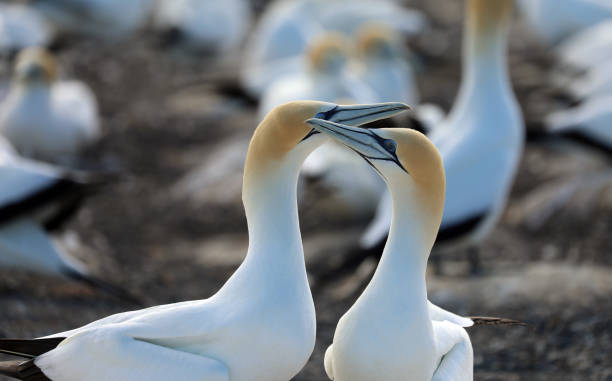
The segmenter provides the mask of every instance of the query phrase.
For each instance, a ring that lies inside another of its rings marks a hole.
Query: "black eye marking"
[[[337,112],[338,106],[336,106],[331,109],[327,111],[323,112],[320,112],[315,115],[315,118],[320,119],[326,120],[330,120],[331,117]]]
[[[390,139],[386,139],[385,141],[384,139],[383,146],[384,148],[391,153],[395,154],[397,147],[397,146],[396,142]]]

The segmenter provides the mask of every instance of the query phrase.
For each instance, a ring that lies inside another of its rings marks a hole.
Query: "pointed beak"
[[[411,108],[403,103],[390,102],[388,103],[367,104],[359,105],[338,105],[328,111],[317,114],[315,118],[351,126],[359,126],[364,124],[391,117]]]
[[[374,130],[340,124],[316,118],[313,118],[306,121],[314,129],[335,139],[355,151],[371,164],[373,160],[383,160],[395,162],[401,168],[405,170],[398,158],[395,151],[396,147],[393,141],[381,137],[374,132]]]
[[[410,109],[407,104],[396,102],[389,102],[385,103],[368,104],[356,105],[337,105],[328,111],[316,114],[314,119],[318,119],[342,124],[348,126],[358,126],[379,120],[388,118]],[[317,129],[313,128],[303,140],[319,132]]]

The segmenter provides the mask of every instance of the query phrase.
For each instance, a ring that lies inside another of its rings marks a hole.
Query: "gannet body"
[[[592,143],[605,149],[612,153],[612,93],[606,95],[598,96],[588,99],[576,107],[568,109],[556,111],[548,115],[544,121],[549,131],[556,134],[575,133],[585,138]]]
[[[91,90],[82,83],[75,81],[55,82],[55,60],[50,54],[37,48],[31,48],[24,51],[19,55],[15,70],[15,78],[8,95],[0,107],[0,132],[25,156],[56,162],[62,162],[72,159],[82,149],[96,140],[100,135],[98,114],[96,100]]]
[[[200,381],[288,381],[303,367],[315,346],[315,312],[306,274],[297,211],[296,191],[299,168],[308,154],[326,139],[322,135],[313,132],[305,120],[316,116],[329,120],[342,120],[357,125],[393,115],[405,109],[405,104],[390,104],[343,106],[321,102],[304,101],[285,104],[270,112],[255,131],[248,150],[244,173],[243,198],[249,233],[249,248],[243,263],[217,293],[208,299],[167,305],[110,316],[80,328],[50,336],[41,340],[25,341],[0,340],[0,352],[18,354],[31,358],[23,363],[0,363],[0,373],[26,380],[34,374],[54,381],[101,380],[128,381],[143,379],[154,381],[173,379]]]
[[[0,54],[8,54],[32,46],[44,46],[50,43],[53,38],[53,32],[51,27],[41,15],[34,9],[23,4],[0,4]]]
[[[34,6],[44,14],[53,24],[59,32],[85,34],[100,38],[118,39],[128,37],[139,29],[144,26],[150,15],[155,4],[155,0],[44,0],[34,2]]]
[[[126,292],[97,278],[81,263],[62,252],[54,243],[48,234],[59,228],[78,208],[83,199],[108,180],[91,173],[73,172],[49,165],[21,158],[5,139],[0,136],[0,182],[2,186],[0,190],[0,267],[39,273],[51,276],[63,277],[82,282],[119,297],[135,301]]]
[[[252,17],[251,7],[249,2],[245,0],[233,0],[220,2],[215,0],[160,0],[157,5],[154,13],[153,22],[155,28],[161,30],[173,30],[179,32],[181,43],[192,49],[220,52],[231,50],[237,48],[250,28]]]
[[[443,214],[445,181],[442,160],[435,146],[423,135],[413,130],[403,129],[367,130],[312,118],[309,123],[316,129],[335,138],[357,152],[379,172],[386,182],[393,200],[393,219],[390,232],[381,260],[371,281],[352,307],[339,320],[332,344],[326,351],[324,363],[328,376],[335,381],[398,380],[404,379],[425,380],[472,380],[473,368],[473,356],[471,342],[462,322],[453,321],[428,302],[425,277],[428,256],[434,243]]]
[[[484,0],[469,0],[467,11],[467,29],[464,41],[464,65],[462,82],[457,99],[449,115],[440,125],[435,127],[429,136],[442,155],[446,176],[446,202],[439,240],[448,237],[452,244],[476,245],[489,233],[503,212],[511,185],[522,153],[524,134],[524,127],[520,110],[512,90],[506,66],[506,39],[512,8],[512,0],[505,0],[492,2]],[[371,248],[382,242],[388,231],[392,213],[389,195],[385,194],[376,216],[362,238],[361,245],[366,248]],[[458,236],[450,233],[460,226],[466,226]]]
[[[546,43],[552,45],[577,32],[584,28],[589,27],[607,19],[612,17],[612,3],[606,0],[566,0],[562,1],[554,0],[519,0],[520,9],[526,17],[531,26]]]
[[[582,30],[569,37],[555,48],[556,55],[566,64],[574,66],[580,69],[590,70],[609,63],[612,58],[612,19],[603,21]]]
[[[391,1],[358,0],[354,1],[340,0],[277,0],[268,6],[251,36],[245,45],[245,53],[241,73],[242,86],[255,96],[260,96],[275,78],[297,72],[303,69],[302,56],[309,46],[309,42],[324,32],[335,31],[350,37],[363,25],[370,22],[377,22],[399,31],[413,34],[421,31],[426,23],[424,18],[420,13],[406,9]]]

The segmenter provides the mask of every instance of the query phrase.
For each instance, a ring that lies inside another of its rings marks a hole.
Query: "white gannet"
[[[117,39],[128,37],[144,26],[148,20],[155,4],[155,0],[38,0],[32,3],[55,27],[61,33],[69,33],[84,34],[100,38]]]
[[[588,27],[612,17],[612,3],[607,0],[519,0],[520,9],[525,16],[530,25],[547,44],[553,45],[584,28]]]
[[[39,377],[55,381],[100,380],[127,381],[139,380],[226,381],[287,381],[299,372],[309,358],[315,343],[315,312],[306,274],[298,218],[296,190],[300,166],[308,154],[327,138],[317,133],[304,121],[314,117],[357,125],[393,115],[406,109],[406,105],[394,103],[371,105],[343,106],[322,102],[300,101],[281,105],[268,114],[255,131],[248,150],[244,173],[243,198],[249,234],[249,248],[243,263],[215,295],[207,299],[160,306],[110,316],[77,329],[34,340],[18,340],[0,339],[0,352],[19,355],[28,359],[22,362],[0,362],[0,373],[24,380]]]
[[[521,112],[512,90],[506,64],[506,40],[513,8],[513,0],[490,1],[486,0],[467,0],[466,29],[464,41],[463,76],[458,96],[447,118],[430,133],[430,138],[440,151],[444,162],[446,177],[446,203],[438,241],[474,247],[488,235],[502,214],[523,149],[524,127]],[[361,245],[368,250],[381,245],[386,237],[391,219],[391,206],[390,197],[387,192],[382,200],[375,217],[362,238]],[[475,271],[477,257],[474,251],[472,259]]]
[[[332,343],[325,353],[324,365],[329,378],[336,381],[397,380],[405,379],[424,380],[473,380],[473,353],[469,336],[463,327],[473,325],[470,319],[458,317],[428,303],[425,275],[428,257],[437,235],[444,209],[445,177],[441,157],[435,146],[421,133],[407,129],[390,129],[370,130],[346,126],[312,118],[309,123],[317,130],[333,137],[361,155],[385,179],[393,200],[393,218],[389,235],[381,260],[371,281],[354,304],[339,320]]]
[[[216,0],[159,0],[153,15],[153,25],[157,30],[177,32],[180,43],[189,48],[206,51],[217,52],[229,51],[237,48],[250,28],[253,16],[250,2],[246,0],[226,0],[221,2]]]
[[[612,59],[612,19],[603,21],[582,30],[569,37],[561,43],[555,48],[555,52],[562,62],[580,69],[588,70],[598,67],[603,64],[609,63]]]
[[[409,104],[417,104],[419,100],[419,94],[412,68],[408,62],[408,55],[406,51],[400,34],[387,26],[376,23],[370,23],[364,25],[357,33],[356,41],[357,49],[356,56],[352,63],[350,76],[362,81],[374,91],[375,101],[380,102],[400,101]]]
[[[52,241],[48,233],[57,230],[76,211],[82,200],[107,181],[106,176],[97,176],[91,173],[75,172],[21,158],[4,138],[0,137],[0,216],[0,267],[24,270],[54,276],[66,277],[101,289],[114,295],[133,301],[135,299],[124,291],[97,278],[81,263],[63,253]]]
[[[300,71],[303,67],[302,56],[312,40],[324,32],[332,30],[344,34],[348,37],[353,35],[360,26],[369,22],[377,22],[403,32],[413,34],[421,31],[426,23],[424,17],[418,12],[407,9],[391,1],[375,0],[277,0],[268,6],[245,45],[245,50],[241,72],[241,85],[254,96],[259,97],[275,78]]]
[[[546,116],[544,122],[549,132],[556,134],[563,134],[574,135],[590,145],[602,148],[609,153],[612,153],[612,93],[588,98],[576,107],[556,111]]]
[[[35,9],[24,4],[0,4],[0,54],[9,54],[27,47],[36,46],[44,46],[50,43],[54,37],[54,33],[51,27],[48,23]]]
[[[54,57],[49,53],[39,48],[28,48],[20,53],[16,62],[13,82],[6,98],[0,106],[0,132],[25,156],[55,162],[64,162],[74,158],[85,146],[94,142],[100,135],[98,110],[95,96],[85,84],[77,81],[56,81],[57,64]]]

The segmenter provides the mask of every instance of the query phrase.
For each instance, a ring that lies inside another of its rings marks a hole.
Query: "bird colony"
[[[67,381],[299,381],[328,379],[339,381],[444,381],[542,379],[609,379],[612,344],[608,302],[612,291],[609,235],[612,228],[612,3],[605,0],[460,0],[453,1],[335,0],[129,0],[31,0],[0,3],[0,274],[0,379]],[[581,350],[593,340],[602,340],[600,351]]]

